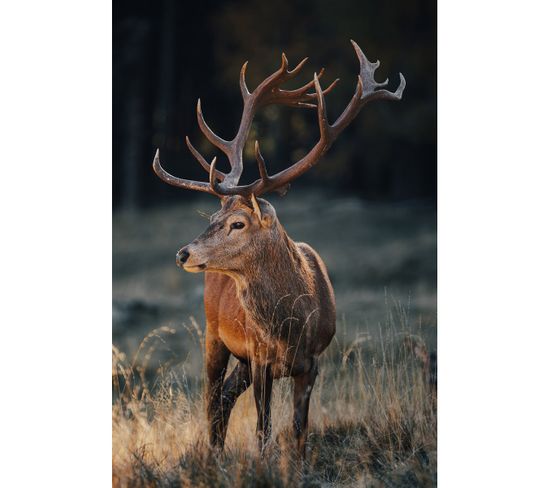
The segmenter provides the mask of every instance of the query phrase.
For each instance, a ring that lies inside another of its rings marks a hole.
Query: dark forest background
[[[324,87],[337,76],[341,80],[338,87],[326,98],[331,121],[343,110],[354,91],[359,65],[348,39],[355,39],[371,61],[379,59],[378,81],[389,77],[391,90],[397,87],[400,70],[408,81],[402,102],[376,102],[367,106],[338,140],[318,166],[302,177],[298,183],[302,188],[315,187],[334,193],[352,192],[370,201],[434,200],[436,191],[436,0],[403,0],[379,2],[360,0],[312,0],[261,2],[249,0],[188,2],[173,0],[154,2],[139,0],[117,0],[113,7],[113,208],[136,209],[154,204],[194,198],[194,192],[177,190],[161,182],[150,169],[155,149],[160,148],[162,161],[167,170],[181,177],[205,180],[207,175],[188,151],[183,138],[188,134],[196,147],[211,158],[216,153],[198,130],[195,110],[197,98],[201,98],[206,121],[222,138],[233,138],[243,108],[237,79],[243,62],[248,60],[247,82],[250,89],[280,66],[281,51],[286,53],[292,67],[307,55],[310,59],[300,78],[290,83],[289,89],[311,79],[314,72],[325,66]],[[314,111],[270,106],[257,117],[251,138],[259,138],[270,172],[275,172],[295,161],[317,141],[318,129]],[[257,169],[249,147],[242,182],[257,178]],[[220,169],[227,169],[225,159],[220,159]]]

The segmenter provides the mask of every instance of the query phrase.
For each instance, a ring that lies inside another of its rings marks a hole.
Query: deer
[[[218,452],[223,451],[230,415],[238,397],[252,385],[257,415],[256,433],[259,451],[262,457],[271,435],[271,400],[273,380],[291,376],[293,384],[293,430],[298,454],[305,459],[310,398],[319,369],[319,356],[329,345],[336,331],[336,308],[334,292],[325,264],[317,252],[308,244],[292,240],[278,219],[274,206],[261,196],[269,192],[286,193],[291,182],[316,165],[341,133],[367,103],[376,100],[400,100],[407,82],[400,72],[400,84],[394,93],[385,89],[389,80],[379,83],[373,77],[380,62],[371,63],[353,39],[352,44],[359,61],[359,74],[354,95],[334,124],[328,122],[325,98],[339,80],[322,90],[319,80],[325,70],[313,74],[313,79],[297,89],[287,90],[280,87],[300,73],[308,58],[303,59],[294,69],[290,69],[284,52],[280,68],[264,80],[250,93],[245,78],[248,61],[242,66],[239,83],[243,101],[242,115],[236,135],[229,141],[218,136],[205,121],[199,98],[196,109],[198,124],[206,139],[226,156],[231,169],[226,173],[216,169],[216,156],[209,164],[186,136],[186,143],[192,155],[208,173],[208,182],[189,180],[171,175],[162,167],[158,148],[153,159],[153,170],[164,182],[179,188],[204,192],[220,198],[221,208],[211,216],[205,231],[176,253],[176,265],[189,273],[204,273],[204,302],[206,321],[205,343],[206,387],[206,409],[210,447]],[[274,175],[269,175],[257,140],[253,146],[260,177],[249,184],[239,184],[243,168],[243,152],[255,114],[261,109],[272,104],[301,108],[316,109],[320,136],[313,148],[298,161]],[[228,365],[231,355],[237,359],[234,369],[228,374]]]

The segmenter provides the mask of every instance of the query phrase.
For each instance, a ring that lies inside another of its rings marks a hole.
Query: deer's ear
[[[253,207],[254,213],[260,222],[261,224],[262,220],[262,215],[260,206],[254,194],[252,194],[251,197],[251,202]]]
[[[262,215],[262,213],[259,202],[257,200],[254,194],[251,195],[251,200],[254,212],[254,214],[258,219],[262,227],[268,227],[271,225],[272,221],[271,217],[268,215]]]

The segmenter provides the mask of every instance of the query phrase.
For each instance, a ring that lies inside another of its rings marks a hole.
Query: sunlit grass
[[[303,464],[295,453],[291,425],[292,382],[285,378],[274,383],[272,408],[273,436],[263,460],[258,455],[255,428],[256,413],[251,388],[239,398],[230,420],[225,451],[217,455],[210,452],[206,435],[207,427],[201,386],[194,387],[197,378],[186,378],[185,368],[159,367],[152,376],[146,374],[148,357],[158,341],[169,340],[171,329],[163,328],[149,333],[132,359],[113,347],[113,486],[328,486],[435,486],[436,468],[436,407],[434,385],[427,376],[426,351],[422,338],[409,334],[405,321],[396,320],[380,329],[380,337],[375,338],[359,335],[349,339],[341,335],[321,357],[320,371],[311,400],[307,461]],[[198,348],[202,343],[202,331],[196,324],[188,328]]]

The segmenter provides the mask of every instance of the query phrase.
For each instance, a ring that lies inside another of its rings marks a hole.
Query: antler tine
[[[201,106],[201,102],[200,97],[197,102],[197,109],[196,107],[198,123],[201,130],[207,139],[215,146],[219,149],[226,153],[230,150],[230,142],[223,139],[214,133],[208,125],[204,119]]]
[[[258,98],[258,105],[278,104],[301,108],[316,108],[316,104],[310,101],[318,96],[313,93],[306,92],[315,85],[313,79],[299,88],[291,90],[284,90],[280,88],[281,83],[297,76],[309,58],[305,57],[292,71],[285,71],[282,66],[280,70],[269,78],[269,86],[272,88],[266,92],[261,94]],[[330,93],[336,85],[339,80],[337,78],[327,89],[323,90],[324,95]],[[319,73],[318,78],[321,78],[324,72],[324,67]],[[262,84],[256,89],[260,91]]]
[[[187,135],[185,138],[188,148],[192,154],[206,171],[209,173],[211,168],[207,161],[204,158],[196,149],[191,143],[189,138]],[[220,171],[216,169],[216,176],[219,180],[223,181],[226,175]]]
[[[269,103],[273,104],[274,103],[303,108],[316,108],[316,104],[309,102],[317,97],[316,93],[306,93],[310,88],[314,87],[314,81],[313,79],[301,87],[293,90],[285,90],[279,89],[275,90]],[[322,90],[324,95],[326,95],[332,91],[339,81],[339,79],[335,79],[326,89]],[[325,72],[324,68],[322,68],[317,76],[319,80]]]
[[[288,58],[287,58],[285,53],[283,52],[282,51],[281,60],[282,58],[281,65],[281,66],[279,70],[280,73],[287,73],[288,71]]]
[[[256,139],[255,144],[255,155],[258,165],[261,180],[266,184],[269,182],[269,178],[266,167],[265,161],[260,151],[259,144],[259,143]]]
[[[205,192],[214,195],[219,196],[213,188],[207,183],[184,179],[176,177],[167,172],[162,166],[160,162],[159,149],[157,149],[155,155],[153,162],[153,169],[159,178],[160,178],[165,182],[175,187]],[[210,168],[215,167],[215,157]]]
[[[314,87],[314,81],[313,79],[301,87],[297,89],[291,90],[281,90],[281,92],[290,94],[290,93],[294,94],[298,94],[298,93],[302,94],[304,93],[311,88]],[[319,79],[322,77],[325,71],[325,68],[321,68],[318,75],[317,75]],[[316,96],[313,93],[312,96]]]
[[[334,87],[339,83],[340,79],[336,78],[326,89],[322,90],[323,95],[325,95],[325,96],[333,91]],[[306,96],[312,99],[316,98],[318,94],[314,93],[307,93]],[[310,81],[311,86],[314,86],[314,80]],[[321,72],[317,77],[319,80],[321,76]]]
[[[288,78],[286,79],[290,79],[293,78],[298,75],[309,58],[305,56],[305,58],[301,60],[298,64],[293,70],[287,71]]]
[[[318,109],[318,120],[320,131],[320,142],[327,140],[330,135],[330,127],[327,116],[326,107],[323,91],[321,88],[317,74],[315,72],[314,79],[315,89],[318,101],[317,107]]]
[[[280,55],[282,59],[280,68],[274,73],[268,77],[261,83],[257,87],[251,94],[254,98],[257,106],[263,106],[272,103],[273,95],[280,91],[279,86],[285,82],[296,77],[300,72],[308,59],[306,56],[295,68],[289,71],[288,68],[288,60],[284,52]]]
[[[375,91],[376,88],[384,87],[389,83],[388,79],[381,83],[376,82],[374,78],[374,73],[381,63],[377,60],[374,64],[370,62],[356,42],[351,40],[353,46],[360,63],[360,76],[363,82],[363,86],[362,99],[366,101],[375,98],[379,99],[400,100],[406,84],[405,80],[401,72],[400,74],[400,83],[396,91],[392,93],[386,90],[379,90]]]
[[[250,93],[247,87],[245,78],[248,61],[246,61],[243,65],[240,72],[240,77],[239,81],[241,92],[244,101],[250,97]]]
[[[214,157],[210,166],[209,178],[209,182],[210,188],[212,192],[218,195],[220,195],[221,194],[217,191],[219,186],[216,177],[216,163],[217,159],[218,158]]]
[[[335,134],[339,134],[355,117],[364,105],[371,101],[379,99],[391,100],[396,101],[401,100],[406,84],[404,76],[399,72],[400,84],[394,93],[384,89],[380,89],[388,84],[388,79],[381,83],[377,82],[374,77],[375,71],[379,67],[380,62],[371,63],[356,42],[352,40],[351,41],[359,61],[360,66],[360,70],[356,92],[354,96],[349,103],[340,116],[333,125]]]

